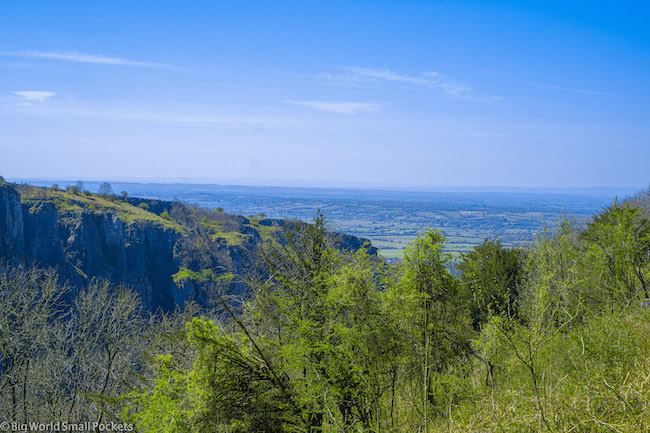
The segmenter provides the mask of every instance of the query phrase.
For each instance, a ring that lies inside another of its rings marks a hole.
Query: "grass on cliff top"
[[[235,276],[231,272],[227,272],[218,274],[214,272],[214,270],[210,268],[201,270],[200,272],[193,271],[185,267],[181,267],[177,273],[173,274],[173,281],[178,284],[181,280],[190,278],[200,282],[204,282],[208,280],[217,281],[226,278],[231,278]]]
[[[228,245],[241,245],[245,238],[249,238],[250,235],[228,230],[226,229],[221,228],[217,229],[213,229],[211,236],[211,240],[215,241],[220,238],[225,240]]]
[[[200,223],[209,230],[210,237],[213,242],[220,238],[225,240],[228,245],[240,245],[243,241],[245,237],[249,237],[250,235],[245,234],[233,231],[227,227],[225,227],[221,221],[213,221],[207,218],[203,218]]]
[[[45,200],[52,201],[56,206],[58,210],[63,212],[87,210],[101,212],[112,212],[125,222],[144,221],[150,221],[170,228],[180,232],[185,232],[185,228],[170,218],[165,218],[147,210],[132,205],[117,196],[109,196],[98,194],[94,194],[86,191],[78,194],[68,191],[24,185],[18,185],[16,189],[20,192],[23,201],[30,202]]]
[[[239,232],[231,229],[220,221],[213,221],[207,218],[203,218],[201,222],[205,227],[209,229],[211,239],[215,241],[219,239],[224,239],[228,245],[241,245],[244,240],[252,235]],[[264,242],[274,242],[277,240],[273,233],[278,231],[280,227],[274,226],[265,226],[258,223],[262,218],[257,216],[253,217],[248,216],[249,223],[243,225],[253,228]]]
[[[247,238],[251,238],[250,234],[241,233],[236,231],[231,231],[224,227],[212,227],[211,236],[212,240],[216,240],[219,238],[224,238],[229,245],[240,245]],[[264,242],[276,243],[278,239],[274,234],[278,232],[282,228],[275,226],[266,226],[262,225],[257,221],[251,219],[250,224],[245,225],[253,228]]]
[[[277,226],[268,226],[260,224],[260,221],[265,218],[265,216],[255,215],[253,216],[248,216],[247,218],[250,222],[250,224],[257,232],[264,242],[277,242],[277,237],[273,234],[276,234],[282,230],[282,228]]]

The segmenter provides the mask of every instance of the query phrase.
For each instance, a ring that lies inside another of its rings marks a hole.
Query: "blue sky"
[[[215,1],[52,1],[0,2],[0,174],[8,178],[142,180],[293,185],[410,186],[646,186],[650,180],[650,2],[457,1],[345,1],[309,2]]]

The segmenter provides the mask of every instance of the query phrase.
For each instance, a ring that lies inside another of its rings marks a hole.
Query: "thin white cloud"
[[[528,83],[535,87],[552,90],[556,90],[561,91],[580,94],[600,96],[629,96],[622,94],[614,93],[598,91],[576,88],[563,87],[533,82]]]
[[[463,83],[443,73],[430,71],[422,72],[417,75],[409,75],[396,72],[387,68],[376,69],[352,66],[341,69],[346,73],[342,76],[338,75],[324,74],[325,77],[331,79],[339,79],[344,81],[361,83],[366,82],[386,82],[401,83],[428,88],[439,93],[456,99],[476,101],[492,101],[501,100],[501,97],[495,96],[478,94],[469,84]]]
[[[48,99],[56,95],[56,92],[46,91],[16,91],[11,93],[15,95],[25,99],[26,101],[31,102],[44,103]]]
[[[397,73],[386,68],[378,69],[374,69],[358,67],[348,67],[343,69],[358,79],[373,79],[386,81],[406,83],[418,86],[421,86],[437,90],[444,94],[459,98],[471,97],[472,87],[461,83],[447,75],[437,72],[425,72],[421,73],[417,76],[413,76]]]
[[[102,55],[86,54],[69,51],[56,51],[52,52],[34,51],[17,51],[13,52],[2,52],[0,55],[15,57],[45,59],[82,63],[113,65],[132,66],[159,68],[168,68],[172,66],[163,63],[135,61],[122,58],[112,57]]]
[[[472,88],[466,85],[462,84],[448,76],[437,72],[426,72],[422,74],[426,80],[425,86],[435,88],[448,95],[461,98],[471,96]]]
[[[363,112],[372,113],[378,113],[380,109],[379,104],[369,103],[338,101],[298,101],[286,100],[285,103],[301,105],[320,110],[345,114],[355,114]]]

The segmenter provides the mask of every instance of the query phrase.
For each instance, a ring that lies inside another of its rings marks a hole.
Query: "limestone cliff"
[[[20,195],[12,188],[8,184],[0,182],[0,255],[7,255],[22,254],[24,250],[23,215],[20,199]]]
[[[125,199],[75,191],[65,191],[0,183],[0,258],[14,257],[32,264],[57,268],[61,277],[74,288],[82,286],[95,277],[136,288],[149,309],[170,309],[191,299],[208,306],[214,303],[213,294],[215,290],[225,290],[232,294],[246,296],[244,284],[238,283],[237,276],[254,267],[257,249],[266,241],[278,241],[285,221],[279,220],[249,218],[188,206],[180,203],[132,198]],[[337,236],[339,248],[355,250],[361,247],[365,240],[347,235]]]

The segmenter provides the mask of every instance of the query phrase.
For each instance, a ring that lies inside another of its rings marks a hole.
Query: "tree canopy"
[[[252,295],[237,302],[219,292],[221,310],[200,313],[192,307],[148,318],[139,310],[137,297],[129,290],[98,281],[78,293],[67,293],[53,272],[4,264],[0,270],[0,305],[6,313],[0,321],[0,417],[29,421],[35,419],[120,421],[133,423],[139,431],[310,432],[395,432],[648,431],[650,415],[650,310],[647,284],[650,267],[650,230],[644,200],[615,201],[584,228],[565,220],[543,232],[526,247],[507,248],[493,238],[457,258],[445,253],[442,231],[426,229],[409,244],[402,261],[391,266],[364,248],[350,252],[335,248],[320,212],[311,224],[285,221],[283,236],[265,244],[251,273],[242,275]]]

